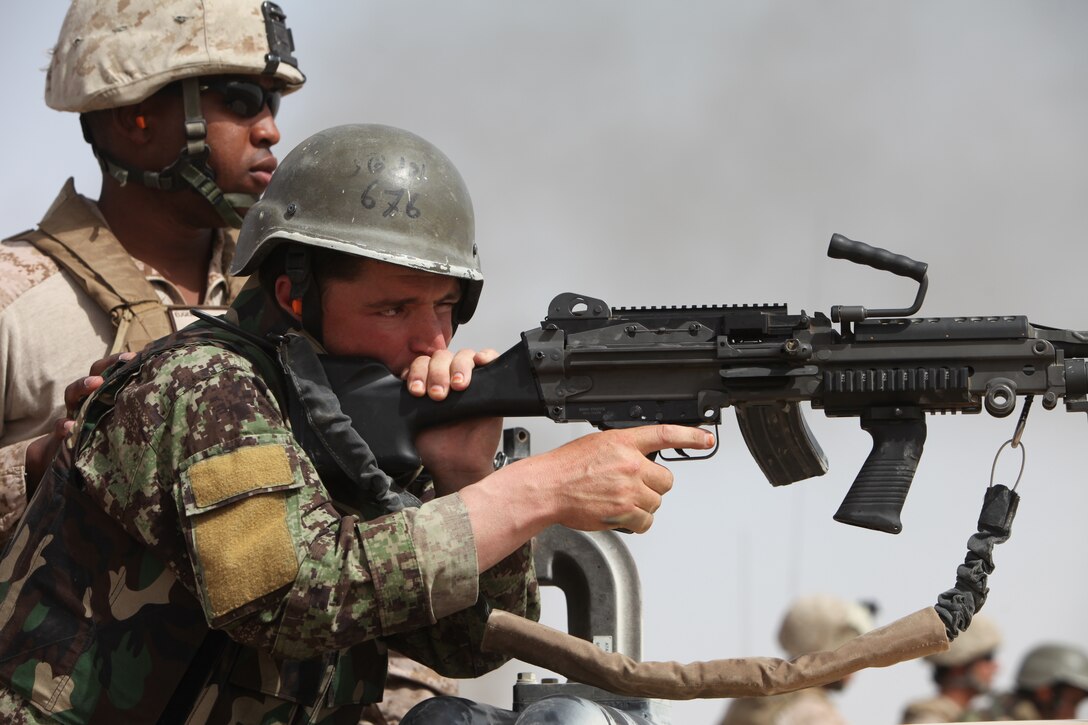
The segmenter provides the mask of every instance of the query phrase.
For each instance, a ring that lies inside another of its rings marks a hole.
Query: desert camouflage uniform
[[[55,419],[64,415],[63,394],[66,385],[86,375],[91,364],[111,351],[122,319],[128,317],[118,349],[140,349],[150,340],[171,332],[166,305],[185,305],[180,292],[156,272],[130,257],[109,229],[94,202],[78,194],[69,180],[35,231],[22,233],[0,243],[0,407],[4,413],[0,426],[0,542],[4,542],[25,506],[24,463],[27,444],[50,430]],[[234,295],[226,273],[234,250],[233,232],[218,232],[210,260],[203,306],[228,305]],[[93,248],[93,283],[70,272],[27,240],[56,244],[66,249]],[[103,299],[118,296],[142,299],[138,320],[128,314],[132,306],[120,305],[107,312]]]
[[[910,703],[905,709],[901,722],[905,724],[910,723],[942,723],[961,722],[966,715],[968,710],[947,696],[939,695],[931,698]]]
[[[845,725],[846,722],[833,704],[824,688],[816,687],[776,696],[753,698],[738,698],[731,703],[720,725]]]
[[[386,672],[386,644],[453,677],[475,677],[501,664],[504,658],[480,653],[479,645],[489,605],[536,618],[540,605],[527,544],[488,572],[478,573],[472,529],[459,495],[433,498],[433,488],[422,476],[412,485],[425,504],[368,520],[341,514],[287,425],[266,360],[207,340],[189,340],[130,364],[104,386],[80,414],[78,443],[67,445],[34,496],[0,565],[0,709],[0,715],[34,722],[39,715],[23,698],[62,723],[135,723],[191,713],[196,722],[358,722],[364,704],[380,699]],[[241,295],[235,309],[258,296]]]

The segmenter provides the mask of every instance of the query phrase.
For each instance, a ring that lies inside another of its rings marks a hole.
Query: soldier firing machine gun
[[[1031,324],[1025,316],[911,318],[922,306],[928,285],[926,264],[835,234],[827,254],[913,279],[920,284],[913,304],[907,309],[869,309],[859,306],[833,306],[829,314],[792,314],[781,304],[686,307],[611,308],[600,299],[569,293],[555,297],[543,322],[494,362],[475,371],[471,387],[440,402],[411,397],[382,364],[325,356],[321,361],[345,412],[388,473],[413,469],[420,463],[411,441],[419,429],[472,416],[546,416],[558,422],[585,421],[603,429],[662,423],[717,425],[723,408],[733,407],[747,447],[772,485],[779,486],[826,473],[827,460],[803,418],[799,404],[804,401],[834,417],[856,417],[873,438],[873,448],[834,518],[844,523],[896,534],[902,529],[900,515],[926,439],[925,413],[979,413],[983,408],[998,418],[1014,412],[1017,396],[1040,396],[1044,407],[1053,410],[1061,399],[1069,411],[1088,411],[1088,338],[1083,333]]]
[[[393,475],[416,470],[421,462],[413,446],[415,434],[426,427],[478,416],[546,416],[558,422],[585,421],[604,429],[663,423],[718,425],[722,408],[733,407],[748,447],[772,485],[783,485],[827,472],[826,459],[802,417],[798,404],[806,400],[832,417],[857,417],[873,438],[874,446],[835,517],[841,522],[893,533],[901,531],[900,514],[925,442],[925,412],[1012,414],[1018,396],[1028,396],[1013,443],[1017,442],[1031,398],[1039,394],[1047,410],[1064,400],[1067,410],[1088,412],[1088,338],[1083,333],[1030,324],[1023,316],[915,318],[927,290],[926,264],[834,234],[827,254],[917,280],[920,289],[911,308],[872,311],[860,306],[834,306],[830,315],[789,314],[784,305],[737,305],[714,307],[610,308],[601,300],[577,294],[561,294],[552,301],[546,319],[494,362],[475,371],[471,387],[440,402],[409,396],[402,381],[376,361],[319,355],[305,338],[288,335],[275,341],[253,340],[278,356],[304,407],[321,414],[329,461],[314,463],[363,487],[374,485],[351,474],[360,465]],[[831,682],[864,667],[883,666],[945,649],[986,601],[995,545],[1007,541],[1020,497],[1007,486],[991,484],[954,587],[939,595],[936,604],[851,641],[834,651],[813,653],[788,662],[768,657],[691,663],[641,663],[622,653],[606,654],[588,642],[497,610],[491,614],[482,646],[563,673],[575,681],[619,695],[673,699],[767,695]],[[206,322],[249,336],[228,323],[202,315]]]

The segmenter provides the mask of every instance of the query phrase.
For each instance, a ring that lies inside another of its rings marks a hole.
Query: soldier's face
[[[984,658],[981,658],[972,663],[969,667],[969,675],[972,680],[979,685],[979,689],[987,689],[991,687],[998,670],[998,665],[996,659],[992,656]]]
[[[1088,691],[1076,687],[1066,686],[1057,689],[1053,711],[1053,715],[1054,719],[1072,720],[1077,717],[1077,711],[1080,704],[1088,695]]]
[[[207,126],[205,141],[210,150],[208,164],[214,172],[217,185],[226,193],[262,194],[278,162],[270,149],[281,139],[269,102],[260,102],[263,91],[272,92],[274,80],[255,76],[212,76],[202,80],[201,107]],[[183,99],[180,86],[173,86],[141,104],[146,113],[147,126],[155,131],[154,142],[145,152],[145,157],[134,160],[140,168],[160,169],[174,162],[185,144]],[[256,103],[242,104],[236,96],[247,87],[250,91],[249,100],[258,99]],[[225,84],[224,80],[235,80],[237,85]]]
[[[231,95],[232,90],[228,84],[225,90],[208,89],[201,94],[203,112],[208,125],[207,142],[211,150],[208,163],[215,172],[217,184],[227,193],[246,193],[258,195],[264,191],[277,164],[271,148],[280,141],[280,134],[274,118],[273,110],[268,103],[260,102],[249,108]],[[238,78],[244,83],[271,93],[273,86],[272,79],[253,76]]]
[[[370,357],[383,363],[398,375],[403,374],[414,359],[447,348],[452,334],[453,311],[461,295],[461,287],[457,279],[372,260],[367,260],[351,280],[327,279],[322,281],[323,336],[325,347],[332,354]]]

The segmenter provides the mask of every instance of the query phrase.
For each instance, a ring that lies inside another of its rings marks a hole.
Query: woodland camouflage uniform
[[[473,677],[502,664],[502,658],[481,654],[478,646],[489,605],[536,618],[539,604],[528,544],[487,572],[478,573],[471,526],[458,494],[434,499],[428,479],[418,476],[410,488],[426,503],[367,521],[340,513],[287,424],[272,366],[254,347],[206,329],[167,340],[115,373],[80,414],[78,439],[65,448],[31,502],[0,568],[0,716],[35,723],[44,711],[63,723],[138,723],[195,713],[209,722],[291,722],[356,723],[365,704],[380,698],[385,677],[385,646],[389,645],[451,677]],[[264,295],[256,289],[242,293],[229,316],[244,323],[259,319]]]

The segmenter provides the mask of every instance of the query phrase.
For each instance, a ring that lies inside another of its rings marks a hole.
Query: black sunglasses
[[[200,87],[200,91],[211,90],[222,95],[225,103],[232,112],[243,118],[252,118],[259,114],[266,103],[273,117],[277,115],[283,91],[267,89],[255,81],[228,79],[206,80]]]

